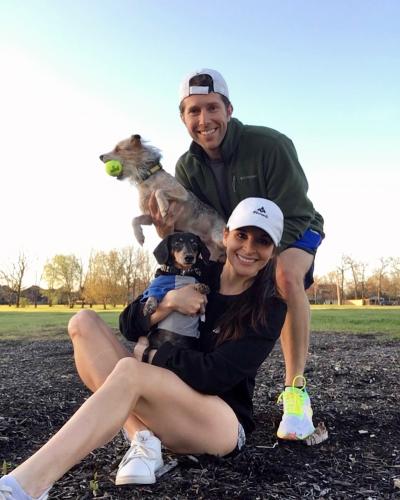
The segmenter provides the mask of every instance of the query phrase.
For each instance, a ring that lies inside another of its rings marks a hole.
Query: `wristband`
[[[149,354],[152,349],[153,348],[149,345],[144,351],[142,357],[142,362],[147,363],[149,362]]]

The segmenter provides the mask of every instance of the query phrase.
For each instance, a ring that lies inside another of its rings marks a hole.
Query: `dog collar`
[[[140,183],[144,182],[146,180],[154,174],[159,171],[162,170],[162,166],[160,164],[156,164],[147,170],[141,177]]]
[[[160,269],[164,273],[175,275],[188,276],[192,275],[201,276],[202,272],[199,268],[192,268],[187,270],[179,269],[173,266],[162,265]]]

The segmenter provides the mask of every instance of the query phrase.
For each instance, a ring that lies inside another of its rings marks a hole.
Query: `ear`
[[[135,134],[131,136],[130,142],[133,146],[134,147],[140,147],[141,145],[141,136],[137,134]]]
[[[199,248],[199,256],[200,254],[202,258],[205,263],[208,264],[209,262],[210,256],[210,252],[207,247],[199,237],[197,237]]]
[[[233,112],[233,108],[232,104],[229,104],[227,108],[227,113],[228,121],[229,121],[231,117]]]
[[[229,233],[229,230],[226,226],[224,229],[223,236],[223,244],[226,249],[227,246],[227,241]]]
[[[165,264],[168,262],[169,256],[169,246],[170,236],[172,235],[168,235],[167,237],[163,239],[155,249],[153,252],[153,254],[159,264]]]

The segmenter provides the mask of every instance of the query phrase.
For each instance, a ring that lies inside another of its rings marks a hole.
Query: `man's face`
[[[225,136],[228,122],[231,116],[233,110],[230,104],[227,109],[221,97],[217,92],[204,95],[191,95],[183,100],[184,110],[181,117],[192,139],[204,149],[208,156],[212,159],[220,159],[220,146]]]

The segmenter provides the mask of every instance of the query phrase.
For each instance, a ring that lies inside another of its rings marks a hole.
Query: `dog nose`
[[[106,155],[102,154],[104,155],[100,155],[99,159],[102,161],[104,161],[104,156]]]
[[[188,263],[192,263],[194,260],[194,256],[192,255],[189,255],[185,256],[185,262]]]

